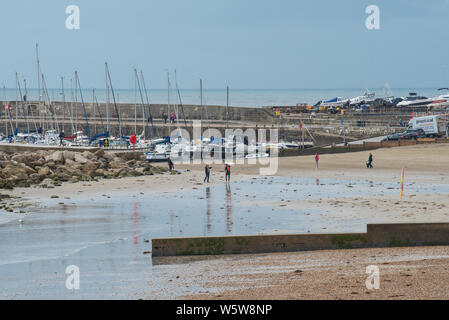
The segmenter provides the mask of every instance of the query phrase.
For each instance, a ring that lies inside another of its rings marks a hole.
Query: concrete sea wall
[[[265,235],[207,237],[167,238],[152,239],[152,257],[165,256],[202,255],[237,254],[304,251],[309,250],[339,249],[385,247],[437,245],[449,245],[449,223],[408,223],[404,224],[368,224],[366,233],[317,234],[299,234]]]

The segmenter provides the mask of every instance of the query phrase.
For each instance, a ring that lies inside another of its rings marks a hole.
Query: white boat
[[[410,93],[408,97],[404,97],[402,101],[397,104],[397,107],[422,107],[427,105],[435,101],[435,99],[417,95],[417,93]]]
[[[375,93],[366,91],[363,95],[353,98],[349,99],[349,105],[351,106],[369,103],[373,102],[375,99]]]
[[[170,153],[166,153],[150,152],[146,152],[144,153],[148,162],[158,162],[167,161],[170,155]]]
[[[269,156],[269,154],[267,153],[250,153],[252,154],[248,154],[243,158],[247,159],[262,158],[268,158]]]
[[[432,108],[444,108],[449,106],[449,98],[442,98],[433,101],[427,105],[427,107]]]
[[[345,105],[348,101],[348,99],[346,99],[339,97],[337,97],[326,101],[322,101],[319,105],[321,107],[341,107]]]
[[[445,108],[449,106],[449,94],[448,94],[439,95],[439,96],[433,99],[435,100],[433,101],[427,105],[428,107],[433,108]],[[439,91],[442,90],[449,90],[449,88],[440,88]]]
[[[288,142],[280,141],[279,143],[279,147],[282,149],[296,149],[300,147],[300,145],[298,143],[294,142]]]

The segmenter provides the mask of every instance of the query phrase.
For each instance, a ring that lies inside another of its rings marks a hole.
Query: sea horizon
[[[365,91],[374,92],[376,97],[396,96],[400,97],[407,96],[411,91],[429,97],[434,97],[442,94],[438,87],[392,88],[383,88],[316,88],[284,89],[280,88],[266,89],[262,88],[246,89],[229,89],[229,105],[240,107],[289,106],[299,103],[314,104],[319,101],[331,99],[336,97],[351,98],[362,95]],[[173,88],[170,92],[170,104],[200,104],[200,94],[199,89],[180,89],[179,94]],[[226,88],[203,89],[203,105],[226,105]],[[142,103],[140,92],[130,88],[114,89],[115,98],[117,103]],[[168,104],[168,93],[166,89],[147,89],[148,98],[151,104]],[[23,88],[19,91],[14,88],[5,88],[0,95],[0,101],[20,101],[25,92]],[[63,97],[61,88],[47,88],[48,96],[51,101],[62,101]],[[69,89],[64,89],[66,101],[82,101],[78,90],[76,94]],[[88,103],[93,101],[93,88],[83,88],[82,92],[83,100]],[[98,102],[106,102],[107,89],[95,89],[95,97]],[[27,101],[38,100],[38,88],[27,88]],[[146,95],[142,89],[143,100],[146,104]],[[112,93],[110,91],[110,101],[113,102]]]

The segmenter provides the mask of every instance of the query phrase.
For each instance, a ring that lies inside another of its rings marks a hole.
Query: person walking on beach
[[[169,171],[175,170],[174,169],[174,165],[171,159],[169,158],[171,157],[168,157],[168,161]]]
[[[59,134],[60,144],[60,146],[63,146],[64,144],[63,140],[65,135],[64,132],[61,131]]]
[[[205,175],[204,182],[208,181],[207,182],[209,183],[210,173],[210,171],[212,167],[211,167],[207,164],[206,163],[205,170]]]
[[[227,183],[231,182],[230,181],[230,176],[231,174],[230,169],[230,165],[226,163],[225,166],[225,178]]]
[[[370,153],[368,159],[368,160],[366,164],[367,168],[373,168],[372,164],[373,160],[373,156],[372,153]]]
[[[318,170],[319,164],[319,155],[317,152],[315,156],[316,167]]]

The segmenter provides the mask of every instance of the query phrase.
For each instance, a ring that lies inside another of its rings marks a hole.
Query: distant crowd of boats
[[[337,97],[327,100],[318,101],[315,105],[308,107],[309,110],[314,111],[321,111],[325,110],[331,113],[333,111],[337,111],[337,108],[344,109],[351,109],[355,111],[364,111],[371,107],[375,107],[398,108],[402,107],[415,108],[434,108],[447,109],[449,106],[449,92],[445,94],[440,94],[434,97],[429,98],[418,94],[415,92],[411,92],[407,97],[399,97],[391,96],[379,98],[375,98],[375,93],[366,91],[364,94],[353,98],[347,98]],[[437,91],[449,91],[449,88],[441,88]]]

